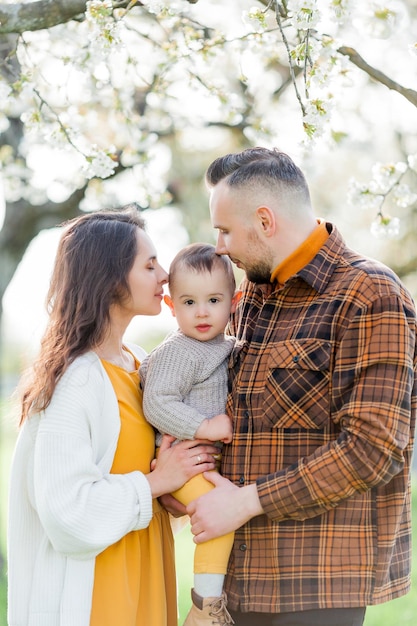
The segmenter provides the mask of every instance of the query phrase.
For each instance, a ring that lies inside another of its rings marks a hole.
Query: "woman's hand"
[[[215,469],[215,460],[214,455],[218,454],[219,450],[211,443],[205,443],[197,440],[180,442],[172,446],[173,437],[168,436],[164,436],[159,451],[158,456],[155,462],[153,471],[146,475],[151,488],[152,497],[157,498],[164,494],[172,492],[179,488],[192,477],[202,472]]]

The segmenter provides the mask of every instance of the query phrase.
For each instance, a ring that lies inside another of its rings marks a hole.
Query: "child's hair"
[[[169,276],[169,288],[171,295],[175,285],[175,279],[184,268],[190,269],[196,273],[207,272],[211,272],[217,267],[225,271],[229,284],[232,295],[236,288],[236,283],[232,265],[229,257],[222,255],[218,255],[215,251],[215,246],[207,243],[192,243],[180,250],[171,262]]]

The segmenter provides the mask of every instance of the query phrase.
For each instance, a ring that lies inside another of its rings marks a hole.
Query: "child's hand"
[[[233,431],[232,422],[229,416],[225,414],[220,414],[210,419],[205,419],[200,425],[195,434],[195,438],[200,439],[204,439],[212,441],[220,441],[224,443],[230,443],[232,440]]]

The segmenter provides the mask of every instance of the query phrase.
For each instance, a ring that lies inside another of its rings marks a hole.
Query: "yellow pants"
[[[194,555],[194,574],[200,574],[210,573],[213,574],[226,574],[229,557],[233,545],[234,537],[234,532],[209,541],[196,545]],[[179,489],[173,493],[174,497],[186,506],[192,501],[213,489],[214,485],[205,479],[201,473],[192,478]],[[212,515],[216,515],[215,510]]]

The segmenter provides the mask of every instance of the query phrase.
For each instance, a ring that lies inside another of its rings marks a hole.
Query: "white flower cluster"
[[[85,157],[86,160],[84,168],[84,173],[88,179],[95,178],[95,177],[105,179],[113,174],[117,165],[117,161],[114,148],[110,148],[107,150],[99,149],[96,145],[92,145],[90,154]]]
[[[328,98],[314,98],[308,101],[305,108],[305,114],[303,118],[304,129],[307,135],[310,139],[316,139],[323,135],[326,129],[330,118],[333,104],[330,97]]]
[[[349,181],[347,197],[349,204],[353,205],[365,210],[371,209],[372,210],[379,210],[384,200],[384,196],[371,192],[369,185],[359,183],[356,179],[352,178]]]
[[[151,13],[156,15],[161,14],[163,10],[167,8],[167,3],[160,0],[148,0],[145,3],[147,10]]]
[[[408,47],[408,49],[409,51],[412,56],[417,56],[417,42],[413,44],[410,44]]]
[[[5,81],[1,80],[0,80],[0,101],[1,103],[6,102],[11,92],[11,88]]]
[[[86,18],[44,32],[28,34],[17,50],[22,73],[11,87],[0,81],[0,101],[5,101],[5,107],[0,106],[0,132],[10,117],[22,117],[26,155],[37,143],[67,150],[86,166],[83,172],[88,178],[112,176],[117,166],[116,153],[122,167],[133,168],[147,151],[144,138],[155,137],[156,142],[180,130],[184,144],[199,143],[199,129],[207,129],[213,143],[224,126],[237,126],[251,143],[275,141],[283,127],[294,136],[292,124],[301,130],[301,116],[310,153],[312,141],[348,136],[356,119],[356,112],[345,86],[356,86],[359,74],[348,56],[340,53],[341,45],[348,44],[357,49],[357,24],[374,36],[387,36],[406,10],[401,0],[289,0],[281,3],[278,24],[274,3],[248,8],[239,19],[244,4],[246,8],[257,2],[217,3],[219,11],[206,10],[202,1],[194,8],[184,0],[133,0],[125,10],[115,0],[89,0],[86,4]],[[388,196],[397,207],[408,207],[417,200],[403,178],[407,170],[417,171],[417,155],[411,155],[407,164],[376,165],[369,184],[350,183],[350,198],[355,205],[373,209],[378,216],[374,230],[392,233],[396,222],[382,215],[381,210]],[[389,60],[392,64],[401,61],[398,40],[378,43],[382,50],[392,50]],[[302,114],[297,118],[294,103],[298,104]],[[292,77],[295,95],[287,87]],[[417,56],[417,43],[408,49]],[[369,59],[376,66],[381,67],[380,54],[377,61]],[[275,104],[281,96],[278,114]],[[116,148],[102,149],[114,143]],[[405,36],[402,48],[407,50]]]
[[[398,237],[400,233],[400,220],[396,217],[394,217],[378,215],[376,219],[372,222],[370,231],[372,235],[377,239],[393,239]]]
[[[408,156],[408,163],[402,162],[382,164],[377,162],[372,169],[372,180],[367,184],[360,184],[354,178],[349,181],[348,198],[349,203],[364,209],[370,209],[377,212],[377,216],[371,226],[371,234],[377,238],[393,238],[399,236],[400,228],[400,220],[396,217],[392,217],[382,212],[382,206],[388,196],[397,207],[406,208],[414,205],[417,201],[417,194],[412,191],[408,184],[399,182],[408,170],[417,171],[417,154]]]
[[[113,49],[121,44],[120,25],[120,21],[116,21],[113,16],[113,8],[111,0],[89,0],[86,5],[86,18],[90,31],[90,40],[93,53],[106,58]]]
[[[266,21],[265,11],[258,7],[252,7],[248,10],[243,11],[242,16],[242,21],[248,28],[254,32],[260,33],[266,30],[268,26],[267,19]]]
[[[173,15],[177,15],[189,7],[188,3],[184,0],[169,1],[157,0],[145,0],[143,4],[144,4],[149,12],[155,15],[160,15],[164,13],[168,13]]]
[[[417,172],[417,154],[412,154],[414,155],[409,155],[407,160],[409,168],[415,172]]]
[[[391,36],[398,25],[400,18],[398,1],[393,0],[368,0],[365,2],[361,3],[358,19],[356,23],[363,32],[372,38],[385,39]]]
[[[351,14],[353,9],[353,5],[356,0],[330,0],[330,10],[334,12],[332,13],[337,21],[342,21],[347,19]]]
[[[0,134],[6,130],[9,126],[9,121],[7,117],[3,112],[5,108],[2,103],[6,103],[11,93],[11,89],[9,85],[4,81],[0,80]]]
[[[291,21],[294,27],[298,30],[306,30],[316,28],[321,19],[321,13],[319,9],[317,0],[288,0],[287,6],[291,16]]]
[[[399,181],[407,170],[407,165],[405,162],[389,163],[384,164],[377,162],[372,168],[372,179],[369,185],[371,193],[384,195],[388,194]]]

